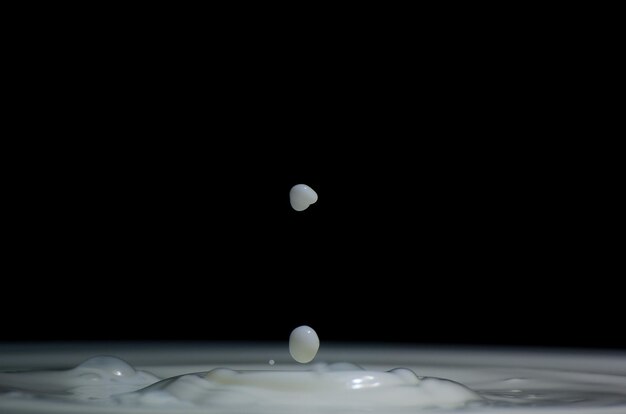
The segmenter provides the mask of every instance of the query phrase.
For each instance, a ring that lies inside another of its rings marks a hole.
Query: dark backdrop
[[[621,306],[607,261],[614,253],[593,226],[599,225],[574,171],[564,171],[536,146],[529,150],[483,147],[476,143],[425,145],[418,138],[389,149],[383,135],[369,137],[369,144],[357,142],[347,150],[293,134],[297,145],[286,143],[223,150],[211,148],[209,139],[195,147],[163,146],[158,152],[142,147],[115,147],[113,151],[77,153],[45,165],[13,201],[20,208],[5,219],[11,222],[3,280],[3,340],[153,339],[158,340],[285,340],[293,327],[307,323],[316,329],[323,340],[624,347],[619,325]],[[306,183],[319,193],[319,201],[302,213],[290,209],[288,195],[292,184]]]
[[[323,340],[623,347],[621,276],[613,198],[620,189],[607,184],[610,149],[594,146],[595,127],[588,113],[576,113],[581,92],[563,54],[578,43],[551,43],[545,35],[533,41],[526,31],[482,30],[478,26],[452,32],[435,24],[427,29],[399,26],[384,40],[378,34],[322,38],[317,31],[294,40],[280,32],[266,40],[254,36],[226,43],[203,33],[183,33],[179,42],[154,37],[133,44],[134,35],[78,36],[52,31],[41,39],[20,71],[19,92],[11,101],[12,136],[4,140],[2,314],[1,340],[285,340],[293,327],[309,323]],[[288,190],[300,182],[318,191],[319,202],[300,214],[289,207]]]

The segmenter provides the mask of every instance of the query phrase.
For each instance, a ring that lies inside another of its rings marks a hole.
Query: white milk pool
[[[431,348],[367,344],[343,345],[323,344],[313,362],[305,365],[293,361],[287,344],[201,343],[93,343],[85,344],[0,344],[0,413],[218,413],[222,414],[313,413],[382,413],[399,414],[428,412],[437,413],[626,413],[626,353],[588,350],[550,350],[466,348],[441,347]]]

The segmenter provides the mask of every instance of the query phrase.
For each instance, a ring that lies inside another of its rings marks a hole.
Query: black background
[[[550,164],[532,164],[527,151],[522,157],[480,149],[473,144],[410,145],[384,150],[383,138],[370,137],[371,147],[362,143],[347,151],[319,146],[315,139],[306,139],[296,147],[281,142],[276,157],[265,157],[259,148],[257,163],[239,157],[246,144],[226,156],[201,146],[166,152],[156,162],[143,149],[118,165],[109,156],[68,163],[69,171],[38,175],[22,193],[19,212],[11,216],[16,231],[9,234],[3,308],[2,340],[284,340],[296,325],[311,324],[323,340],[516,345],[621,347],[619,293],[610,279],[611,246],[600,239],[595,218],[585,217],[587,204],[573,175],[553,171]],[[288,195],[292,185],[305,182],[319,193],[319,201],[303,212],[291,210]]]
[[[598,173],[601,160],[588,141],[571,141],[570,129],[585,135],[588,121],[572,112],[570,80],[555,50],[563,50],[524,36],[499,39],[478,29],[447,37],[447,30],[412,32],[388,34],[393,42],[357,35],[330,39],[309,36],[289,44],[280,33],[266,41],[248,36],[237,49],[215,40],[201,46],[145,39],[137,42],[93,37],[85,44],[38,39],[35,61],[24,66],[22,92],[12,105],[19,129],[5,149],[4,254],[0,340],[285,340],[292,328],[305,323],[315,328],[323,341],[336,341],[604,347],[626,347],[621,330],[621,298],[615,264],[619,253],[611,234],[613,205]],[[303,182],[319,192],[319,201],[302,213],[290,209],[288,196],[291,186]]]

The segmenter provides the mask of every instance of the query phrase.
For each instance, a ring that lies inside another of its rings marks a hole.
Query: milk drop
[[[313,360],[316,355],[319,348],[320,342],[316,332],[309,326],[304,325],[294,329],[291,333],[289,341],[289,348],[291,356],[298,362],[303,363],[307,363]]]
[[[308,186],[304,184],[299,184],[292,187],[290,191],[290,202],[293,209],[297,211],[302,211],[307,209],[310,205],[314,203],[318,200],[318,196],[316,192]]]
[[[89,412],[95,414],[109,414],[113,412],[170,414],[209,413],[237,414],[241,413],[268,414],[295,412],[310,412],[329,414],[363,412],[393,414],[415,413],[420,409],[454,409],[456,414],[464,407],[474,413],[482,412],[497,413],[510,408],[516,412],[527,407],[530,412],[546,412],[552,407],[559,413],[588,408],[597,410],[584,412],[626,413],[626,367],[622,356],[605,375],[594,365],[593,373],[572,373],[568,370],[521,367],[517,372],[505,367],[494,366],[491,358],[484,368],[472,364],[456,367],[448,372],[464,376],[473,383],[472,389],[456,381],[430,376],[419,376],[410,368],[400,368],[384,371],[363,368],[350,363],[317,363],[307,370],[289,369],[283,370],[265,369],[237,370],[222,368],[163,377],[135,368],[124,360],[111,356],[95,356],[73,368],[64,370],[0,372],[0,412],[47,413]],[[315,331],[309,326],[299,326],[292,331],[289,340],[289,353],[299,363],[310,363],[318,352],[320,341]],[[297,184],[290,190],[290,203],[294,210],[303,211],[318,200],[317,193],[305,184]],[[580,364],[580,356],[576,354],[570,366]],[[272,359],[267,362],[272,367],[276,362]],[[436,317],[436,309],[431,309],[432,316]],[[433,370],[433,366],[425,366],[425,370]],[[620,363],[624,372],[618,370]]]

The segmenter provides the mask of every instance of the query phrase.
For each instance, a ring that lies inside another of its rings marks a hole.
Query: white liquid
[[[293,209],[297,211],[302,211],[307,209],[310,205],[315,203],[318,199],[318,196],[316,192],[308,186],[304,184],[299,184],[292,187],[290,191],[290,203]]]
[[[178,376],[162,380],[146,372],[138,371],[122,360],[112,357],[101,356],[90,359],[75,368],[62,371],[47,371],[1,374],[0,384],[12,391],[0,397],[0,404],[35,399],[52,403],[89,402],[91,407],[82,406],[83,410],[117,407],[126,410],[149,408],[156,411],[163,408],[181,410],[201,408],[209,412],[238,413],[242,411],[253,413],[266,413],[304,408],[321,412],[332,412],[338,409],[370,409],[391,410],[397,408],[437,407],[444,408],[465,406],[468,402],[481,400],[480,396],[462,385],[451,381],[433,378],[420,378],[408,369],[397,369],[386,372],[366,370],[349,363],[319,364],[306,371],[233,370],[224,368]]]
[[[113,396],[114,400],[125,406],[149,406],[160,407],[165,400],[172,406],[187,407],[207,407],[218,409],[244,410],[248,412],[273,412],[284,409],[334,410],[341,409],[373,409],[386,410],[398,408],[438,407],[442,408],[464,406],[468,401],[481,400],[478,395],[457,383],[433,378],[421,379],[408,369],[385,372],[364,370],[354,365],[345,363],[331,365],[321,364],[308,371],[265,371],[257,370],[237,371],[223,368],[171,378],[140,391],[120,396]]]
[[[443,413],[577,413],[626,413],[626,354],[605,355],[596,353],[536,352],[485,350],[429,350],[371,347],[361,344],[357,347],[334,347],[326,344],[317,356],[317,360],[340,361],[349,358],[361,363],[363,369],[347,363],[316,363],[306,370],[289,363],[289,356],[283,348],[263,349],[259,346],[218,348],[208,346],[200,349],[159,345],[160,349],[148,349],[134,345],[119,349],[106,345],[100,348],[59,350],[55,353],[43,346],[44,355],[21,347],[13,353],[0,351],[0,367],[19,367],[29,363],[49,367],[106,349],[115,351],[140,367],[136,369],[117,358],[103,357],[89,360],[71,369],[0,373],[0,413],[83,413],[87,414],[118,413],[219,413],[223,414],[316,413],[344,414],[348,413],[403,414],[420,412]],[[266,355],[276,355],[277,367],[268,367]],[[232,369],[219,368],[220,361],[228,361]],[[392,370],[393,366],[406,366],[411,369]]]
[[[318,351],[320,344],[319,338],[314,330],[308,326],[301,326],[294,329],[290,335],[289,344],[290,355],[298,362],[303,363],[308,363],[314,359]]]

